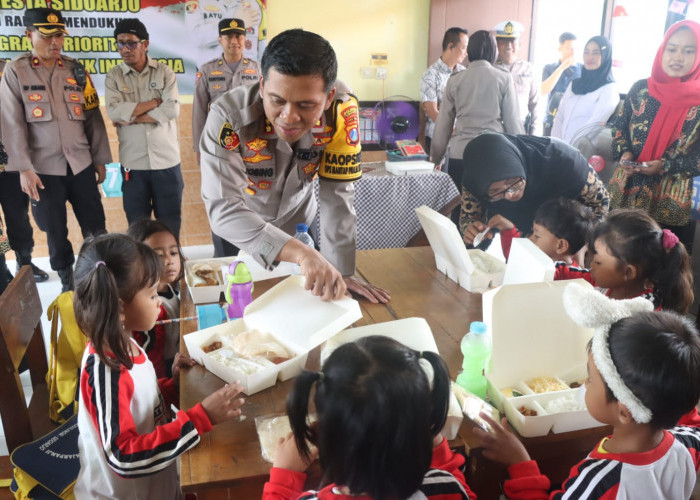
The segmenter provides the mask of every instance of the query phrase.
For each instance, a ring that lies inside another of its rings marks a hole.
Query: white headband
[[[630,317],[639,313],[653,311],[653,304],[648,300],[642,297],[632,299],[618,300],[610,299],[594,289],[585,287],[575,283],[571,283],[565,289],[563,295],[564,308],[573,321],[581,326],[595,329],[591,348],[594,362],[603,379],[616,398],[628,408],[635,421],[639,423],[647,423],[651,421],[652,413],[625,384],[616,368],[610,355],[609,342],[609,330],[612,324],[624,318]]]

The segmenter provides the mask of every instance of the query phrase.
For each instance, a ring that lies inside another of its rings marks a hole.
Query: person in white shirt
[[[584,50],[584,67],[581,73],[581,77],[572,81],[561,100],[555,117],[551,135],[573,145],[579,133],[583,132],[588,126],[595,124],[604,124],[615,110],[619,101],[619,93],[612,74],[612,47],[610,42],[605,36],[595,36],[588,41]]]

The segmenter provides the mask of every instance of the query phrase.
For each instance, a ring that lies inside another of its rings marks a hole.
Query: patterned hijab
[[[593,42],[600,48],[601,56],[601,64],[596,70],[589,70],[582,66],[581,77],[572,81],[572,92],[577,95],[582,95],[592,92],[605,85],[615,81],[612,74],[612,47],[610,42],[605,36],[595,36],[588,40],[587,45]]]
[[[660,108],[654,120],[642,151],[638,157],[638,161],[648,161],[660,159],[669,145],[679,137],[681,129],[690,108],[694,106],[700,105],[700,54],[696,53],[695,61],[690,72],[681,78],[670,77],[664,71],[662,65],[663,54],[670,37],[682,28],[689,29],[694,35],[696,42],[696,49],[700,49],[700,23],[688,20],[675,23],[670,27],[666,33],[663,41],[657,52],[652,69],[651,77],[647,79],[649,94],[660,102]]]

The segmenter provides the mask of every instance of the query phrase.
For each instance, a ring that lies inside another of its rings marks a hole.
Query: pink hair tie
[[[664,249],[668,250],[673,248],[679,242],[679,238],[669,229],[663,229],[662,234],[662,245]]]

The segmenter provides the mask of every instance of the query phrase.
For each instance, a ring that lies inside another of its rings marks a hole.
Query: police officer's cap
[[[524,29],[523,25],[516,21],[512,20],[508,20],[500,23],[493,28],[496,37],[504,39],[515,39],[520,37]]]
[[[218,25],[219,31],[219,35],[241,34],[245,34],[246,32],[245,24],[243,20],[235,18],[230,18],[226,19],[222,19]]]
[[[141,40],[149,40],[149,35],[145,26],[142,22],[135,18],[127,18],[118,22],[114,30],[114,39],[120,34],[134,34]]]
[[[67,35],[64,19],[60,11],[49,8],[34,8],[26,10],[23,18],[24,26],[29,28],[34,27],[40,34],[49,36],[57,34],[62,34]]]

